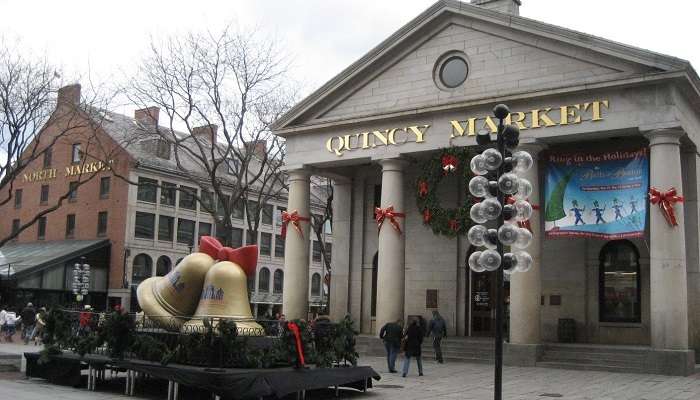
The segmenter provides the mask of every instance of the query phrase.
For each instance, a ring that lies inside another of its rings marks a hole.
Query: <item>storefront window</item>
[[[138,180],[137,196],[137,200],[140,201],[152,203],[156,202],[157,180],[140,177]]]
[[[134,257],[132,268],[132,284],[136,285],[148,278],[152,276],[152,260],[150,256],[142,253]]]
[[[134,235],[136,238],[153,239],[154,235],[155,215],[153,214],[141,212],[136,212],[135,221],[135,230]]]
[[[194,241],[195,221],[179,218],[178,220],[177,235],[177,239],[178,243],[189,245],[194,245]]]
[[[163,181],[161,185],[161,189],[160,202],[161,205],[170,206],[174,206],[176,199],[176,185],[172,183]]]
[[[172,267],[172,263],[169,257],[164,255],[158,258],[156,266],[156,276],[164,276],[168,273],[169,273]]]
[[[279,294],[283,292],[283,285],[284,275],[283,270],[279,269],[277,269],[274,274],[273,281],[273,291],[275,294]]]
[[[600,252],[599,313],[601,322],[641,322],[639,254],[635,246],[630,241],[622,240],[607,243]]]
[[[196,210],[197,189],[192,187],[180,186],[180,194],[179,207],[183,209]]]
[[[320,274],[316,273],[314,273],[312,277],[311,288],[311,295],[314,296],[320,296],[321,286],[321,278]]]
[[[265,268],[262,268],[259,273],[258,276],[258,292],[262,292],[266,293],[269,292],[269,287],[270,273],[269,269]]]

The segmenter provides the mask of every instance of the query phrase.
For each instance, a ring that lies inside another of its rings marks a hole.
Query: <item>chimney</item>
[[[59,104],[70,105],[76,105],[80,104],[81,86],[80,84],[75,84],[62,87],[58,90],[58,96],[57,100]]]
[[[266,149],[266,141],[264,140],[257,140],[255,141],[246,143],[246,149],[249,151],[253,151],[255,155],[256,155],[261,158],[263,158],[267,150]]]
[[[212,143],[217,143],[217,136],[218,126],[214,124],[211,124],[192,128],[191,132],[192,136],[203,137]]]
[[[160,108],[153,106],[155,107],[150,107],[142,109],[136,110],[134,113],[134,118],[140,123],[148,125],[158,125],[159,115]]]
[[[471,0],[471,4],[473,5],[511,15],[519,16],[519,8],[521,5],[521,0]]]

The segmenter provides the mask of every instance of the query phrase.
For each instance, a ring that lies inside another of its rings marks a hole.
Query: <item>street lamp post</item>
[[[494,400],[502,400],[502,394],[504,274],[528,271],[532,264],[532,257],[522,249],[528,247],[532,239],[532,234],[526,226],[526,222],[532,214],[532,208],[527,199],[532,191],[532,184],[525,179],[517,177],[516,173],[528,170],[533,164],[532,158],[527,152],[515,150],[519,143],[519,128],[514,125],[504,125],[504,121],[510,113],[507,106],[500,104],[494,108],[494,115],[499,120],[495,148],[490,147],[471,159],[470,167],[475,176],[469,181],[469,190],[472,195],[483,200],[473,205],[470,210],[470,217],[475,224],[467,234],[469,242],[476,247],[486,247],[484,251],[477,251],[471,254],[468,261],[470,267],[475,273],[496,271],[496,288]],[[494,145],[489,131],[477,135],[477,144],[484,146]],[[491,229],[481,225],[493,221]],[[507,246],[509,251],[505,252]]]

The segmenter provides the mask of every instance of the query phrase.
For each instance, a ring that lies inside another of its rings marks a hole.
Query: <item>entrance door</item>
[[[471,318],[472,336],[494,336],[495,307],[495,300],[494,302],[496,279],[495,272],[486,272],[476,273],[472,271],[471,274],[472,281],[471,296]]]

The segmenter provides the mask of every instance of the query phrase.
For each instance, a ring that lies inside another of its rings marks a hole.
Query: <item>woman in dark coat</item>
[[[418,365],[419,376],[423,376],[423,372],[421,356],[421,347],[424,335],[424,331],[420,327],[417,321],[413,320],[404,335],[405,341],[405,357],[403,367],[402,376],[406,378],[409,368],[411,357],[415,357]]]

